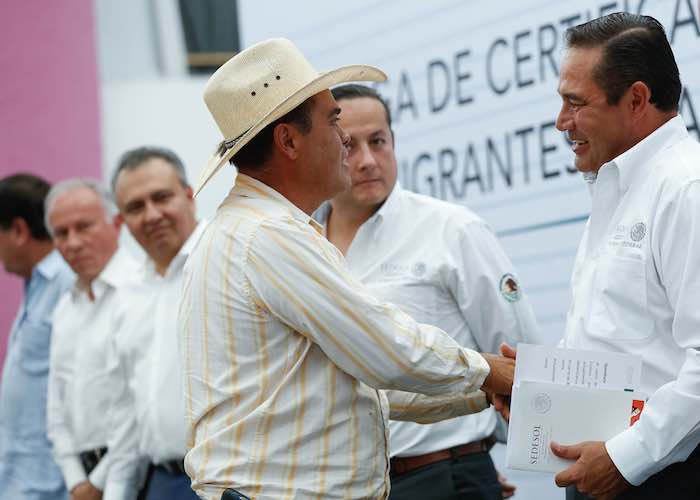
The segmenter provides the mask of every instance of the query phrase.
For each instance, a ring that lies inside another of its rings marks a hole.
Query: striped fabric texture
[[[204,499],[218,500],[224,488],[232,487],[254,499],[380,499],[388,497],[388,417],[431,422],[484,409],[488,403],[479,389],[488,373],[488,364],[478,353],[462,348],[439,329],[415,322],[396,307],[376,300],[347,270],[341,253],[324,238],[321,226],[277,192],[249,176],[238,175],[236,185],[221,206],[186,263],[184,291],[178,324],[184,379],[188,450],[185,463],[194,490]]]

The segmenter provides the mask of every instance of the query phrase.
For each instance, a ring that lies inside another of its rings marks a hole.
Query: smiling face
[[[55,245],[65,260],[76,274],[83,285],[89,285],[102,271],[117,249],[119,233],[119,223],[109,216],[98,194],[90,187],[79,187],[59,195],[51,204],[48,211],[48,221],[53,233]]]
[[[397,165],[393,147],[393,138],[384,107],[378,100],[368,97],[340,99],[340,104],[342,110],[340,125],[350,136],[348,161],[351,183],[350,188],[336,197],[334,203],[366,209],[376,210],[387,198],[395,185],[397,177]]]
[[[610,161],[634,145],[631,123],[624,105],[624,98],[616,105],[608,104],[604,90],[597,85],[593,78],[593,72],[602,54],[602,48],[569,48],[562,63],[558,91],[562,99],[562,107],[556,121],[557,129],[566,132],[569,140],[573,142],[572,149],[575,154],[575,167],[582,172],[597,172],[603,164]]]
[[[192,188],[182,185],[174,168],[166,161],[160,158],[154,157],[132,169],[123,170],[118,176],[115,187],[115,195],[120,214],[133,236],[154,261],[159,272],[163,272],[196,227],[195,210]]]

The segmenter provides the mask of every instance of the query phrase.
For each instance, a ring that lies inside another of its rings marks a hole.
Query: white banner
[[[568,283],[574,255],[591,204],[585,184],[573,167],[573,155],[565,138],[554,126],[561,101],[556,91],[565,28],[620,9],[654,16],[665,25],[685,86],[680,108],[692,135],[700,139],[700,31],[697,0],[662,0],[594,1],[528,0],[491,2],[458,0],[329,2],[318,0],[299,2],[261,2],[257,0],[239,0],[244,47],[268,37],[285,36],[295,42],[319,70],[352,63],[376,64],[389,75],[389,81],[377,87],[388,100],[393,114],[401,181],[404,187],[471,207],[492,225],[518,270],[544,332],[553,344],[562,336],[568,302]]]

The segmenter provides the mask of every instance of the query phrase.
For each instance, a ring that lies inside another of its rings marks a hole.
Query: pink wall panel
[[[76,0],[53,2],[38,0],[1,0],[0,5],[0,118],[0,177],[21,171],[38,174],[53,182],[67,177],[80,176],[100,177],[100,142],[96,53],[94,29],[94,8],[92,0]],[[0,269],[0,366],[4,358],[7,335],[20,301],[22,285],[20,279]]]

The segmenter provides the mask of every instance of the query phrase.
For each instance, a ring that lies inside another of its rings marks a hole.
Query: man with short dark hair
[[[482,410],[489,405],[481,388],[497,394],[510,394],[514,360],[464,349],[437,327],[419,324],[396,307],[379,300],[347,272],[340,252],[324,237],[322,228],[310,215],[321,203],[348,187],[346,135],[339,124],[340,109],[328,89],[339,82],[383,80],[386,76],[376,68],[355,64],[319,74],[290,41],[277,38],[261,42],[237,54],[213,74],[204,93],[206,103],[225,138],[201,177],[199,189],[232,158],[239,171],[236,183],[188,260],[179,326],[189,437],[185,466],[201,499],[252,498],[257,500],[335,498],[388,498],[387,417],[436,421]],[[397,389],[391,405],[379,389]]]
[[[118,250],[120,223],[116,218],[116,208],[109,191],[98,182],[88,179],[69,179],[53,186],[45,202],[46,224],[60,253],[76,275],[74,286],[59,302],[54,313],[53,336],[51,347],[47,424],[54,455],[63,472],[64,480],[73,500],[92,500],[107,499],[136,495],[137,485],[132,476],[120,476],[118,469],[110,467],[111,455],[107,445],[111,422],[107,416],[108,402],[119,382],[108,368],[108,345],[116,333],[112,316],[120,289],[127,287],[136,269],[135,263],[126,250]]]
[[[49,366],[49,352],[52,330],[52,316],[57,302],[73,281],[73,275],[54,247],[44,224],[44,200],[50,187],[45,180],[30,174],[16,174],[0,180],[0,258],[6,271],[24,278],[24,297],[10,334],[0,390],[0,498],[10,500],[62,500],[66,498],[66,491],[59,468],[53,460],[46,430],[47,387]]]
[[[605,442],[588,442],[565,446],[552,444],[553,453],[576,462],[555,477],[558,486],[570,486],[567,497],[581,497],[575,490],[600,498],[657,499],[700,499],[700,449],[700,306],[700,145],[689,136],[678,109],[681,86],[676,62],[662,26],[651,17],[618,12],[569,29],[566,34],[567,51],[563,60],[558,90],[563,102],[556,126],[567,133],[575,155],[575,165],[589,182],[592,194],[592,211],[576,258],[572,280],[572,299],[563,343],[565,347],[639,354],[644,358],[640,390],[650,396],[637,424]]]
[[[350,137],[348,163],[351,186],[320,207],[314,217],[325,226],[327,238],[344,254],[349,270],[380,300],[396,304],[419,322],[439,326],[463,347],[486,352],[498,352],[501,343],[538,342],[538,330],[532,310],[510,261],[487,224],[468,208],[403,190],[398,181],[390,110],[376,91],[363,85],[350,84],[334,88],[331,92],[341,108],[340,126]],[[390,421],[391,489],[390,500],[405,500],[431,498],[444,500],[468,497],[475,500],[496,500],[514,493],[513,485],[501,484],[489,453],[497,423],[495,411],[488,409],[480,413],[427,425],[397,421]],[[453,481],[440,481],[445,476],[453,477]]]
[[[183,460],[186,450],[185,441],[184,406],[177,338],[176,309],[181,297],[183,265],[203,230],[204,222],[197,223],[192,190],[187,181],[183,163],[172,151],[154,147],[142,147],[127,152],[121,157],[112,178],[114,193],[119,212],[118,219],[124,222],[146,254],[147,259],[115,307],[114,316],[118,334],[113,336],[111,348],[113,369],[120,375],[123,385],[115,394],[112,404],[111,419],[114,424],[108,444],[113,466],[128,472],[138,468],[143,457],[151,464],[144,500],[193,500],[197,498],[184,471]]]

